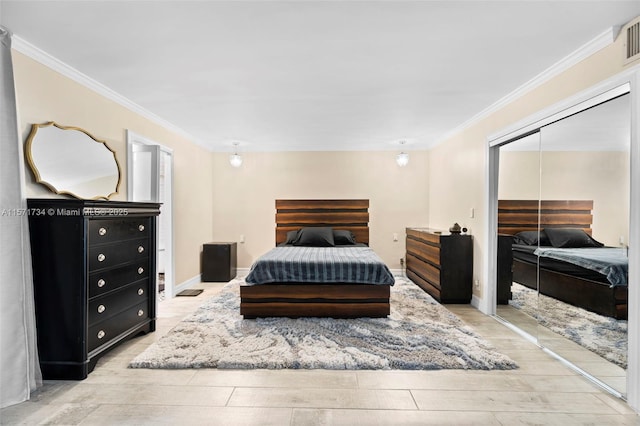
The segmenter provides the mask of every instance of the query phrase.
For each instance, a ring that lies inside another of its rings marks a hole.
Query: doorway
[[[158,218],[156,239],[157,243],[156,261],[157,269],[157,293],[160,300],[174,297],[175,280],[174,274],[173,235],[173,153],[171,149],[131,131],[127,129],[127,196],[129,201],[150,202],[156,202],[161,203],[160,209],[161,213]]]

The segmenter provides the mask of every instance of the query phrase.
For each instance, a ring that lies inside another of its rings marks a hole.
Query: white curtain
[[[0,259],[0,397],[1,408],[30,399],[30,394],[41,382],[41,374],[38,362],[36,341],[35,316],[28,225],[24,192],[24,164],[22,144],[18,136],[18,128],[15,91],[11,53],[11,34],[7,29],[0,27],[1,66],[0,71]]]

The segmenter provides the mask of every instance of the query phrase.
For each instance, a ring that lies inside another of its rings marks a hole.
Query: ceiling
[[[427,149],[459,126],[611,27],[622,25],[640,14],[640,1],[280,1],[58,1],[0,0],[0,22],[20,38],[65,63],[177,127],[214,151],[230,151],[236,141],[242,151],[396,150],[403,139],[408,150]]]

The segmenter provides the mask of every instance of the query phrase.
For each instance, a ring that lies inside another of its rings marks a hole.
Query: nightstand
[[[237,242],[211,242],[203,245],[202,259],[201,260],[202,274],[201,278],[203,282],[227,282],[236,277],[237,263]]]

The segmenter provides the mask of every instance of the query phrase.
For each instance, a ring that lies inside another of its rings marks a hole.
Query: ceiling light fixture
[[[396,161],[398,165],[398,166],[403,167],[407,165],[409,161],[409,154],[402,151],[396,156]],[[403,146],[405,143],[405,141],[399,141],[400,145]]]
[[[238,142],[234,142],[233,144],[235,147],[234,154],[230,155],[229,160],[231,166],[236,167],[236,168],[241,166],[243,161],[243,160],[241,155],[237,153],[237,148],[239,144]]]

